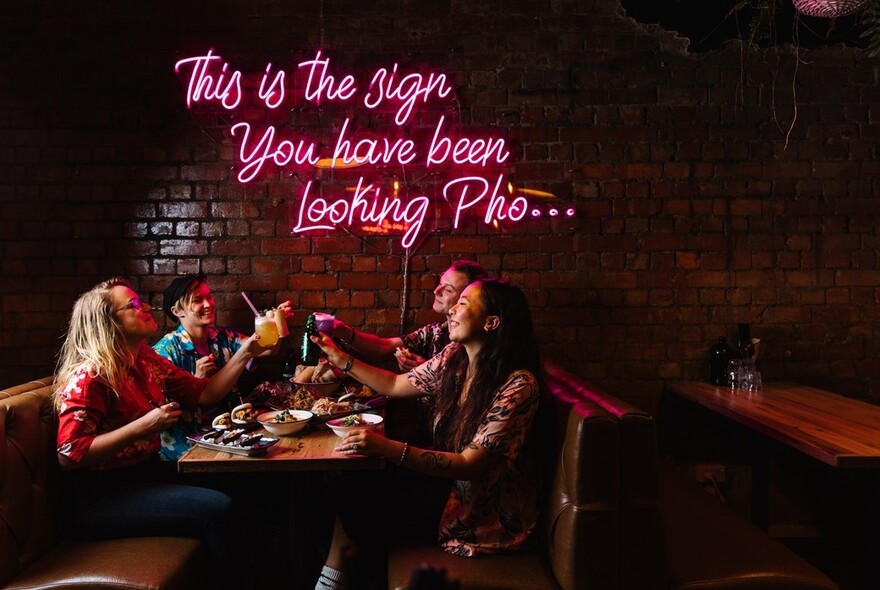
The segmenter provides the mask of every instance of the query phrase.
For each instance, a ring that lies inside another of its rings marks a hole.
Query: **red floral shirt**
[[[536,458],[525,452],[524,442],[533,422],[540,398],[539,386],[534,376],[528,371],[515,371],[496,393],[493,401],[472,439],[473,443],[493,455],[489,468],[479,476],[469,481],[455,481],[444,509],[439,527],[439,544],[449,553],[464,556],[516,551],[530,545],[539,515],[539,496]],[[447,358],[459,344],[452,343],[436,356],[407,374],[410,382],[425,394],[436,394]]]
[[[139,351],[135,362],[117,392],[103,378],[91,376],[88,367],[84,366],[60,389],[59,426],[57,440],[57,452],[78,463],[83,459],[96,436],[115,430],[143,416],[159,405],[175,400],[184,408],[194,409],[207,382],[179,368],[144,344]],[[160,436],[158,432],[136,441],[120,450],[113,459],[93,468],[113,469],[135,464],[157,456],[160,446]]]

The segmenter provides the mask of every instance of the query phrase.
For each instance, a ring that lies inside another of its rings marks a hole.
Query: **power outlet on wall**
[[[723,464],[715,463],[706,463],[702,464],[696,464],[694,470],[695,478],[698,483],[709,483],[713,482],[719,484],[726,481],[726,469]]]

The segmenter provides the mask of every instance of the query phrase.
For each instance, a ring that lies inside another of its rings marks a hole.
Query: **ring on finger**
[[[359,445],[356,443],[351,446],[352,450],[357,451],[359,450]]]

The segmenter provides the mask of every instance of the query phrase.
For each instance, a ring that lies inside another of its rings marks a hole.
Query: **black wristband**
[[[345,340],[340,337],[339,339],[344,345],[349,346],[354,340],[355,339],[356,331],[353,327],[349,326],[351,330],[351,334],[349,339],[347,341]]]

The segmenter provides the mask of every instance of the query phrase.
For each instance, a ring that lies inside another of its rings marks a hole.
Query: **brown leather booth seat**
[[[405,588],[411,573],[423,564],[445,568],[462,589],[533,590],[557,589],[570,590],[736,590],[837,590],[837,585],[804,560],[754,526],[744,522],[694,484],[677,479],[660,467],[652,415],[605,393],[567,371],[548,363],[545,375],[558,419],[548,462],[551,468],[543,533],[545,542],[539,552],[525,556],[491,556],[479,558],[461,558],[448,555],[437,547],[404,543],[390,550],[388,571],[390,589]]]
[[[198,574],[204,565],[200,540],[186,538],[149,537],[90,542],[66,541],[61,538],[59,527],[61,475],[55,455],[56,423],[51,401],[52,377],[0,391],[0,587],[5,590],[62,588],[69,590],[197,588],[201,586]]]
[[[619,468],[617,419],[593,401],[567,397],[562,389],[559,396],[554,396],[552,439],[547,456],[549,485],[541,534],[541,550],[525,555],[501,555],[477,558],[462,558],[449,555],[435,545],[421,545],[405,542],[391,549],[388,563],[389,589],[406,587],[411,573],[423,563],[445,568],[450,579],[459,581],[463,590],[549,590],[554,589],[573,590],[586,587],[588,580],[592,588],[618,588],[618,472]]]

